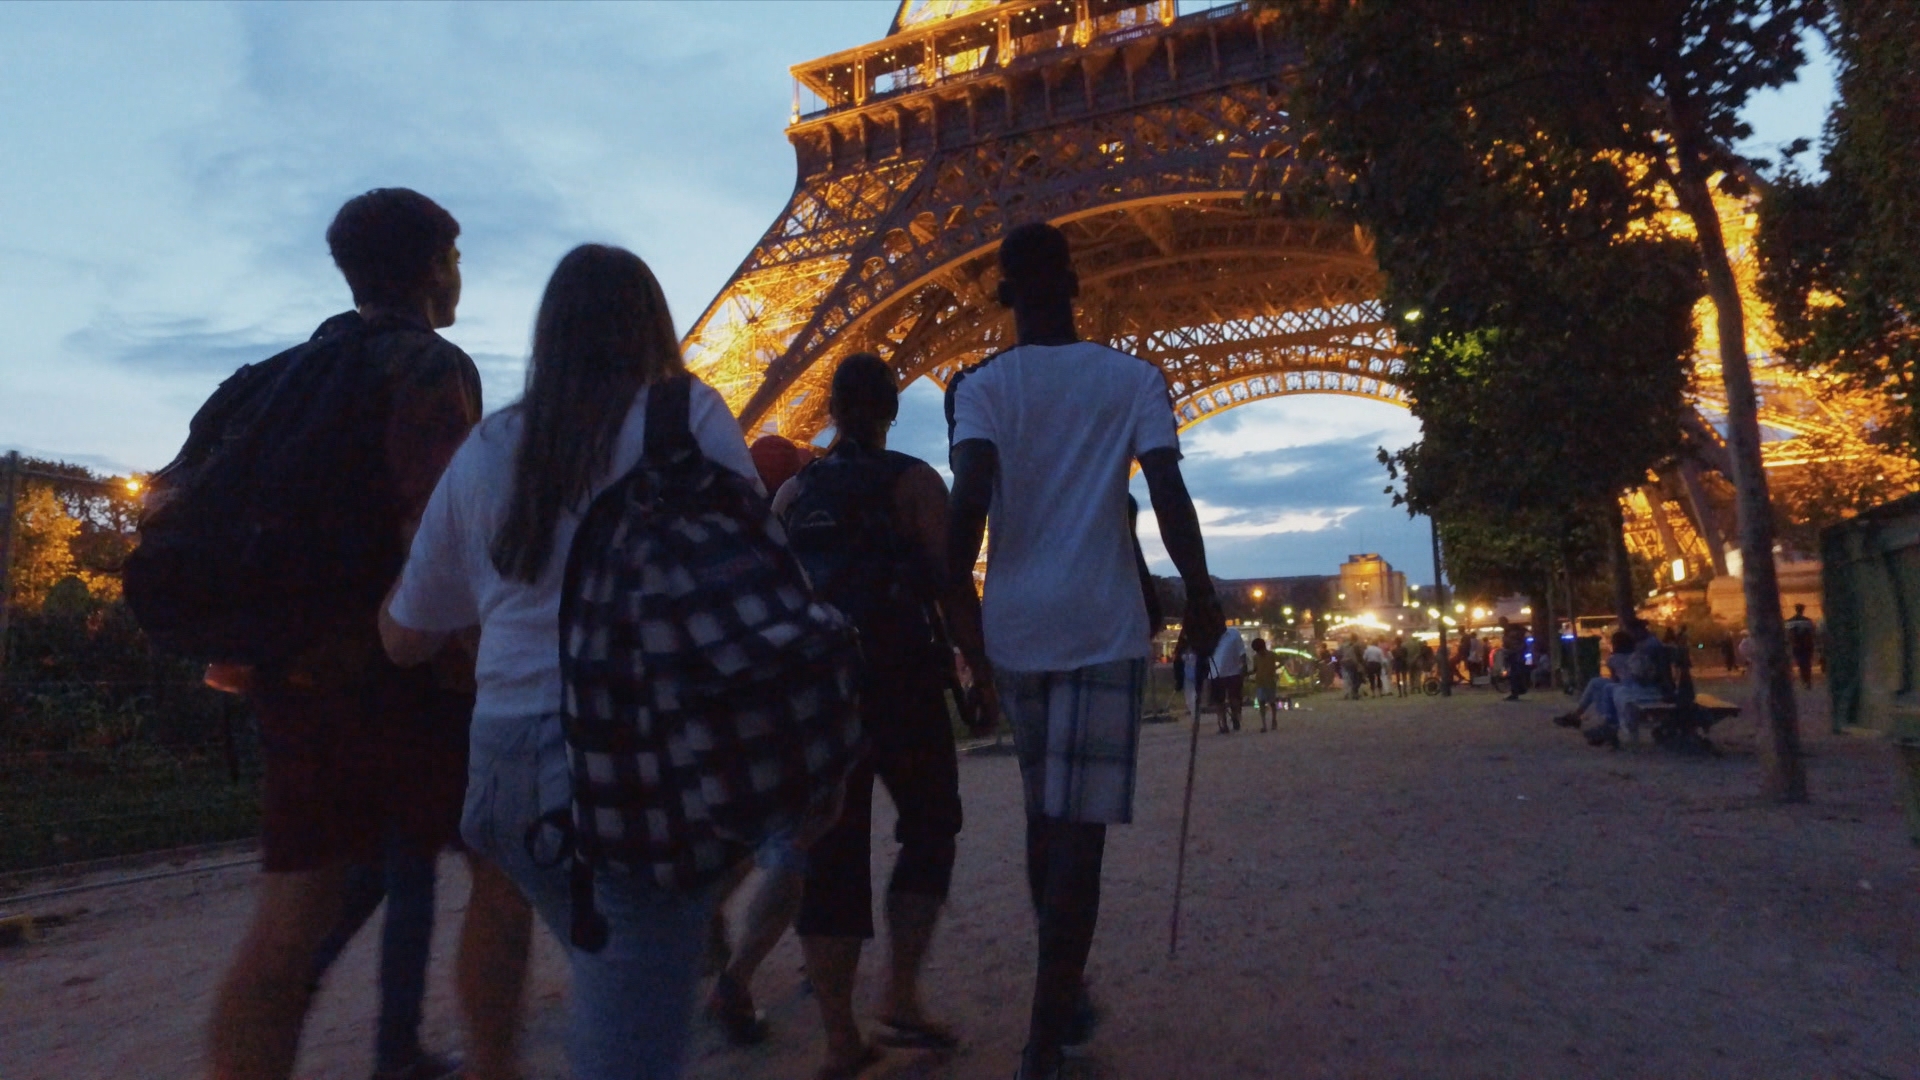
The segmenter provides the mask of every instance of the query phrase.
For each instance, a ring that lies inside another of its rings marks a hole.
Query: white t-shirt
[[[1129,532],[1127,490],[1131,462],[1149,450],[1178,447],[1177,430],[1165,380],[1153,364],[1098,344],[1082,342],[1059,346],[1020,346],[994,357],[965,376],[954,393],[953,443],[982,438],[995,444],[1000,459],[991,508],[983,616],[987,650],[993,665],[1013,671],[1065,671],[1110,661],[1146,657],[1151,652],[1145,605]]]
[[[1386,662],[1387,658],[1386,652],[1377,644],[1368,645],[1363,654],[1366,663],[1382,664]]]
[[[512,469],[522,430],[521,412],[510,407],[483,420],[455,455],[431,496],[391,606],[391,616],[401,625],[422,631],[454,631],[477,625],[482,629],[476,668],[478,695],[474,716],[478,720],[524,717],[558,711],[562,702],[559,662],[559,601],[566,560],[585,505],[564,511],[556,525],[553,552],[537,583],[503,579],[494,566],[489,549],[506,514],[513,487]],[[760,484],[740,428],[718,392],[695,379],[690,394],[690,427],[703,453],[718,464]],[[635,466],[644,448],[647,388],[636,395],[612,450],[609,469],[593,486],[596,495]]]
[[[1245,666],[1245,652],[1244,639],[1236,628],[1228,627],[1218,642],[1212,659],[1213,673],[1220,677],[1231,677],[1244,674]]]

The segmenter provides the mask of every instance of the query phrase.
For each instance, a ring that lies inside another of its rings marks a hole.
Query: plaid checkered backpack
[[[572,805],[534,826],[559,829],[572,880],[574,945],[592,952],[605,945],[608,926],[592,905],[594,872],[644,874],[663,887],[685,891],[711,883],[776,831],[794,826],[826,803],[865,744],[856,701],[857,634],[838,610],[816,601],[764,499],[749,481],[705,458],[690,432],[687,375],[650,387],[642,460],[591,503],[568,555],[560,612],[563,723],[572,779]]]

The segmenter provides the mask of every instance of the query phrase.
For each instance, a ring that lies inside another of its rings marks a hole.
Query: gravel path
[[[1596,752],[1545,721],[1560,698],[1505,705],[1483,691],[1448,700],[1312,701],[1275,733],[1203,734],[1181,952],[1167,960],[1167,924],[1187,738],[1180,724],[1151,725],[1144,739],[1138,824],[1112,833],[1092,978],[1106,1015],[1085,1073],[1109,1078],[1315,1077],[1920,1077],[1920,857],[1904,836],[1890,748],[1878,741],[1826,735],[1821,701],[1805,699],[1814,804],[1781,809],[1758,802],[1751,722],[1724,724],[1722,758],[1693,760],[1654,750]],[[197,1078],[200,1036],[212,990],[250,901],[251,873],[230,870],[91,893],[39,909],[74,917],[33,944],[0,951],[0,1079]],[[945,1060],[900,1052],[870,1077],[1006,1078],[1023,1041],[1033,934],[1020,877],[1019,787],[1012,759],[981,755],[962,762],[967,813],[950,912],[926,977],[933,1008],[964,1032],[968,1047]],[[820,1050],[813,1005],[800,991],[798,948],[789,938],[767,963],[755,987],[777,1030],[772,1044],[749,1052],[726,1049],[702,1026],[692,1077],[807,1078]],[[376,936],[366,934],[341,961],[309,1023],[302,1078],[358,1080],[368,1069]],[[533,1077],[564,1077],[558,1044],[566,978],[558,948],[542,935],[530,1000],[528,1047]],[[441,920],[427,1039],[443,1047],[457,1040],[446,976],[455,918]],[[466,895],[457,860],[447,861],[442,909],[458,910]]]

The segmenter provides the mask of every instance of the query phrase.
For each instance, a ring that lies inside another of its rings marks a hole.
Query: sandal
[[[952,1031],[941,1025],[930,1022],[917,1022],[884,1018],[878,1022],[887,1030],[875,1035],[874,1042],[892,1048],[918,1050],[949,1051],[959,1047],[959,1039]]]
[[[824,1066],[814,1074],[813,1080],[853,1080],[868,1069],[885,1060],[885,1054],[874,1045],[868,1044],[859,1056],[845,1064]]]
[[[755,1009],[750,994],[731,977],[723,973],[716,980],[706,1006],[707,1015],[721,1026],[729,1043],[735,1046],[751,1046],[766,1041],[770,1034],[770,1029],[763,1013]]]

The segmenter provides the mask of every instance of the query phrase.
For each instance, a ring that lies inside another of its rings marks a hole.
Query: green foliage
[[[1920,384],[1920,123],[1920,5],[1907,0],[1835,0],[1828,34],[1839,65],[1839,98],[1826,128],[1823,161],[1827,176],[1817,182],[1788,165],[1762,204],[1760,238],[1763,294],[1772,305],[1790,357],[1805,367],[1840,376],[1851,385],[1883,393],[1895,407],[1897,427],[1886,435],[1920,457],[1920,413],[1915,407]]]

